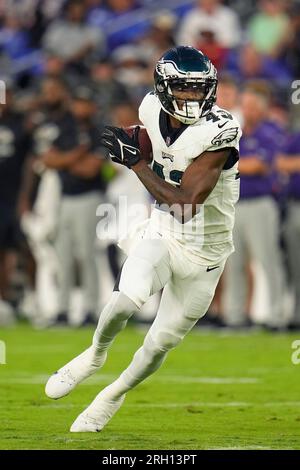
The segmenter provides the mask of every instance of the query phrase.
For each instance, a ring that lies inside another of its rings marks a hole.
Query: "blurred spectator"
[[[290,113],[288,99],[283,95],[277,93],[271,101],[268,111],[268,118],[274,129],[274,133],[276,136],[276,142],[279,154],[285,146],[290,137]],[[277,171],[274,171],[273,180],[273,194],[278,204],[281,217],[281,225],[285,219],[286,205],[286,199],[288,190],[287,185],[287,179],[286,175]]]
[[[102,55],[105,47],[103,35],[100,30],[85,23],[86,8],[84,2],[77,0],[69,0],[66,6],[65,17],[55,21],[50,25],[45,34],[43,40],[43,44],[46,51],[62,58],[67,65],[72,67],[79,71],[85,70],[84,68],[93,57],[96,58]]]
[[[44,12],[43,6],[43,2],[37,1],[35,7],[36,8],[31,7],[29,11],[31,16],[29,21],[27,21],[27,29],[30,36],[30,42],[31,46],[37,48],[41,48],[41,41],[46,29],[48,25],[48,20]],[[55,13],[59,14],[59,10]],[[45,4],[48,2],[44,2],[44,6]]]
[[[177,44],[197,46],[201,32],[209,30],[214,33],[217,43],[226,48],[232,48],[238,46],[241,40],[241,33],[239,19],[235,12],[230,8],[223,5],[221,0],[197,0],[194,8],[185,16],[179,29],[177,40]]]
[[[284,226],[284,237],[286,245],[288,262],[292,286],[295,293],[295,302],[292,317],[288,326],[291,330],[295,329],[300,330],[300,134],[299,132],[289,136],[282,150],[282,154],[277,158],[277,168],[282,174],[288,178],[288,203],[287,214]]]
[[[221,75],[219,79],[217,97],[217,104],[219,107],[228,111],[235,117],[236,117],[242,126],[242,116],[240,108],[240,94],[238,86],[236,81],[229,75]]]
[[[41,105],[38,111],[33,115],[32,120],[34,126],[33,133],[33,145],[32,156],[28,161],[23,180],[19,208],[22,218],[22,226],[27,235],[37,262],[37,292],[39,312],[43,317],[50,317],[57,313],[58,306],[57,293],[57,278],[60,271],[54,247],[54,242],[57,230],[60,202],[61,184],[56,170],[46,169],[50,162],[55,169],[59,165],[61,180],[64,175],[63,171],[76,162],[82,157],[85,147],[78,147],[78,129],[74,118],[68,109],[67,92],[65,84],[61,78],[49,77],[44,79],[41,85]],[[64,283],[71,282],[65,280],[62,272],[60,288],[61,286],[63,292]]]
[[[79,77],[66,67],[66,63],[64,61],[59,55],[55,54],[47,54],[44,59],[43,70],[43,74],[37,80],[38,84],[42,80],[44,76],[58,78],[63,76],[65,82],[69,89],[73,89],[77,86],[83,81],[82,77]]]
[[[163,54],[167,50],[171,48],[175,45],[175,41],[174,37],[175,33],[175,27],[177,23],[177,18],[170,10],[160,10],[153,18],[149,29],[145,35],[138,41],[138,53],[142,60],[143,69],[141,71],[141,85],[139,95],[139,101],[141,101],[146,93],[153,87],[153,71],[158,60]]]
[[[286,50],[287,60],[291,67],[293,71],[294,76],[299,77],[300,73],[300,63],[299,59],[300,55],[300,5],[298,4],[294,6],[291,12],[291,26],[290,30],[289,39]]]
[[[238,15],[243,25],[246,24],[247,20],[252,16],[254,11],[256,10],[257,4],[257,0],[227,0],[225,4],[231,7]]]
[[[118,48],[113,52],[112,57],[113,62],[116,69],[116,77],[119,83],[121,83],[126,89],[130,99],[136,103],[140,103],[140,102],[148,91],[153,87],[153,75],[149,76],[147,66],[147,62],[143,56],[142,51],[137,45],[126,45]]]
[[[57,55],[52,54],[52,55],[48,54],[45,58],[44,69],[43,71],[46,76],[60,77],[58,76],[64,75],[64,62],[62,58]]]
[[[290,34],[290,23],[288,15],[286,13],[286,2],[282,0],[260,0],[259,5],[259,11],[253,15],[248,24],[248,35],[251,42],[257,50],[259,52],[263,54],[278,57],[287,41]]]
[[[15,13],[4,15],[4,24],[0,36],[0,46],[2,50],[11,61],[12,63],[12,73],[19,78],[22,78],[22,74],[31,73],[37,73],[39,70],[41,58],[39,53],[34,51],[31,46],[31,38],[28,30],[24,26],[22,18]]]
[[[177,18],[171,11],[163,10],[156,14],[152,21],[149,29],[145,35],[138,42],[144,58],[151,64],[151,71],[153,74],[153,67],[156,62],[163,54],[167,50],[173,47],[175,44],[174,33],[175,35],[175,27],[177,23]]]
[[[6,104],[0,104],[0,214],[1,212],[0,222],[0,318],[3,307],[8,312],[12,313],[11,309],[7,303],[10,299],[10,290],[12,278],[12,274],[16,264],[16,260],[15,253],[24,247],[24,237],[21,232],[17,217],[17,202],[20,189],[22,173],[25,161],[29,154],[31,144],[29,134],[26,127],[24,116],[14,111],[13,103],[13,95],[12,90],[7,88],[6,93]],[[33,282],[32,278],[28,280]]]
[[[116,79],[115,68],[111,60],[108,57],[94,64],[91,69],[91,79],[92,81],[90,85],[93,89],[94,93],[95,101],[98,107],[98,116],[100,120],[103,119],[107,122],[109,122],[112,108],[116,105],[128,101],[128,94],[125,86]]]
[[[102,200],[102,196],[105,186],[100,175],[100,171],[103,161],[102,151],[99,141],[99,132],[102,130],[95,126],[93,120],[96,110],[92,93],[89,88],[81,87],[75,91],[72,108],[76,121],[72,118],[73,125],[61,126],[61,136],[67,146],[76,149],[68,155],[57,151],[51,151],[43,157],[44,164],[49,168],[57,169],[59,173],[62,187],[62,196],[60,214],[57,233],[56,244],[60,267],[60,298],[58,322],[68,321],[68,314],[71,288],[74,284],[75,273],[74,266],[75,259],[79,264],[81,281],[84,293],[84,317],[81,324],[88,324],[95,321],[98,302],[98,281],[95,256],[96,220],[96,209]]]
[[[4,24],[1,33],[1,44],[4,50],[8,55],[8,56],[14,60],[24,56],[30,52],[29,43],[29,37],[28,32],[24,29],[20,18],[16,15],[9,14],[4,17]]]
[[[269,328],[279,328],[283,326],[282,309],[282,268],[279,245],[279,213],[276,203],[272,197],[273,171],[276,155],[278,151],[277,142],[277,134],[274,126],[267,121],[267,115],[270,99],[268,89],[259,84],[247,87],[242,96],[241,103],[244,122],[243,133],[240,143],[240,158],[239,169],[241,176],[241,196],[236,208],[236,217],[234,233],[235,253],[227,262],[225,301],[226,319],[229,324],[235,326],[242,326],[245,321],[245,313],[247,293],[247,284],[246,267],[248,262],[254,260],[259,262],[265,273],[269,287],[270,309],[271,314],[266,323]]]
[[[13,65],[12,61],[8,56],[3,49],[0,48],[0,74],[1,80],[5,81],[12,81],[13,79]]]
[[[292,76],[287,64],[280,60],[272,57],[263,55],[258,52],[253,44],[246,44],[237,51],[233,51],[229,56],[226,68],[241,83],[246,81],[255,79],[268,80],[272,81],[272,85],[282,88],[289,86]]]
[[[107,50],[111,51],[117,47],[134,41],[139,37],[143,35],[149,24],[147,12],[142,9],[140,3],[136,0],[107,0],[104,2],[95,0],[91,2],[91,7],[88,16],[88,23],[96,27],[104,32],[107,39]]]
[[[13,15],[18,17],[22,23],[23,28],[27,31],[30,37],[30,45],[34,48],[38,48],[41,46],[40,42],[41,38],[44,33],[48,23],[59,15],[65,0],[24,0],[20,1],[16,0],[7,0],[0,2],[0,15],[4,17],[8,15]]]
[[[15,0],[0,0],[0,15],[3,16],[14,13],[24,20],[26,25],[30,24],[36,12],[36,10],[40,8],[45,16],[49,21],[59,15],[62,6],[65,0],[21,0],[23,1]]]
[[[227,54],[227,49],[220,44],[216,39],[215,33],[209,29],[209,26],[206,30],[202,30],[199,36],[199,39],[196,45],[197,49],[201,50],[204,54],[208,56],[216,68],[220,71],[223,67]]]
[[[37,76],[32,77],[26,88],[18,95],[18,105],[23,109],[29,111],[37,111],[42,104],[41,102],[42,98],[40,94],[41,83],[43,82],[45,76],[59,79],[63,76],[65,83],[69,89],[73,89],[83,82],[83,77],[73,73],[70,69],[66,68],[65,63],[61,57],[51,54],[46,54],[43,59],[42,74]]]
[[[288,129],[290,122],[290,111],[288,99],[285,93],[281,95],[277,93],[273,98],[271,102],[268,114],[269,118],[274,124],[274,125],[281,129],[282,135],[283,140],[286,140],[286,133]]]

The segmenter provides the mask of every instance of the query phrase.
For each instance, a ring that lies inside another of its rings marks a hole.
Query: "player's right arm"
[[[193,161],[184,172],[181,182],[180,187],[176,187],[157,176],[148,166],[143,159],[131,167],[145,187],[160,204],[165,204],[169,206],[177,220],[187,222],[198,212],[199,204],[203,204],[217,183],[223,168],[231,151],[229,147],[219,151],[209,152],[205,152]]]
[[[102,144],[109,149],[112,160],[118,163],[126,166],[132,169],[146,188],[156,200],[159,204],[166,204],[171,210],[173,214],[180,222],[190,220],[198,211],[198,205],[203,203],[214,188],[218,180],[222,170],[231,152],[231,147],[218,148],[211,151],[205,151],[194,160],[185,171],[183,175],[180,187],[177,187],[159,177],[153,170],[149,168],[147,162],[141,158],[136,131],[132,137],[129,137],[127,133],[122,129],[110,126],[106,126],[101,139]]]

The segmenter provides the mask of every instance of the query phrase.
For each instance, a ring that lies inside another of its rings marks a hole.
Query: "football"
[[[146,129],[144,126],[140,126],[140,130],[138,136],[139,146],[141,153],[142,158],[148,163],[151,163],[153,158],[152,145]],[[136,125],[132,125],[134,126],[127,127],[124,129],[130,137],[133,135],[133,132],[136,127]]]

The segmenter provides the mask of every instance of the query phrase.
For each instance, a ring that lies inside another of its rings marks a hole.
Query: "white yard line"
[[[201,377],[178,375],[167,375],[165,376],[159,376],[150,378],[150,381],[164,383],[190,383],[213,384],[256,384],[261,382],[260,379],[252,377]],[[23,375],[12,377],[0,377],[0,384],[31,385],[40,385],[45,384],[49,377],[49,375],[45,375],[37,374],[38,375],[30,376]],[[118,375],[108,374],[99,374],[101,375],[91,377],[81,385],[88,385],[102,383],[112,381],[116,379]]]
[[[191,402],[183,403],[179,402],[171,403],[127,403],[125,407],[138,408],[188,408],[192,407],[205,408],[220,408],[227,407],[225,408],[261,407],[265,408],[288,407],[300,407],[300,401],[296,402],[260,402],[262,403],[254,402],[223,402]],[[41,408],[42,409],[46,408],[55,409],[63,409],[76,408],[81,407],[88,406],[88,403],[84,404],[70,404],[56,403],[51,402],[49,403],[44,403],[37,405],[31,405],[37,409]],[[18,405],[12,404],[14,409],[23,409],[25,405]]]
[[[156,378],[156,380],[161,382],[192,383],[217,384],[249,384],[258,383],[262,381],[258,378],[244,377],[205,377],[183,376],[179,376],[166,376],[165,377],[161,376]]]

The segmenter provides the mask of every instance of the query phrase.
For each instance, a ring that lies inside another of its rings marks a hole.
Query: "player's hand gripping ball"
[[[150,163],[152,159],[152,145],[145,128],[138,126],[134,126],[124,129],[112,126],[106,126],[101,136],[101,141],[104,146],[108,148],[111,159],[115,162],[127,166],[129,169],[142,159],[143,159]]]
[[[133,125],[135,126],[126,127],[125,129],[126,133],[130,136],[132,136],[134,132],[136,127],[139,127],[138,136],[138,142],[141,155],[140,154],[141,159],[145,160],[149,165],[152,161],[153,157],[152,144],[147,132],[146,128],[143,126],[139,126]]]

